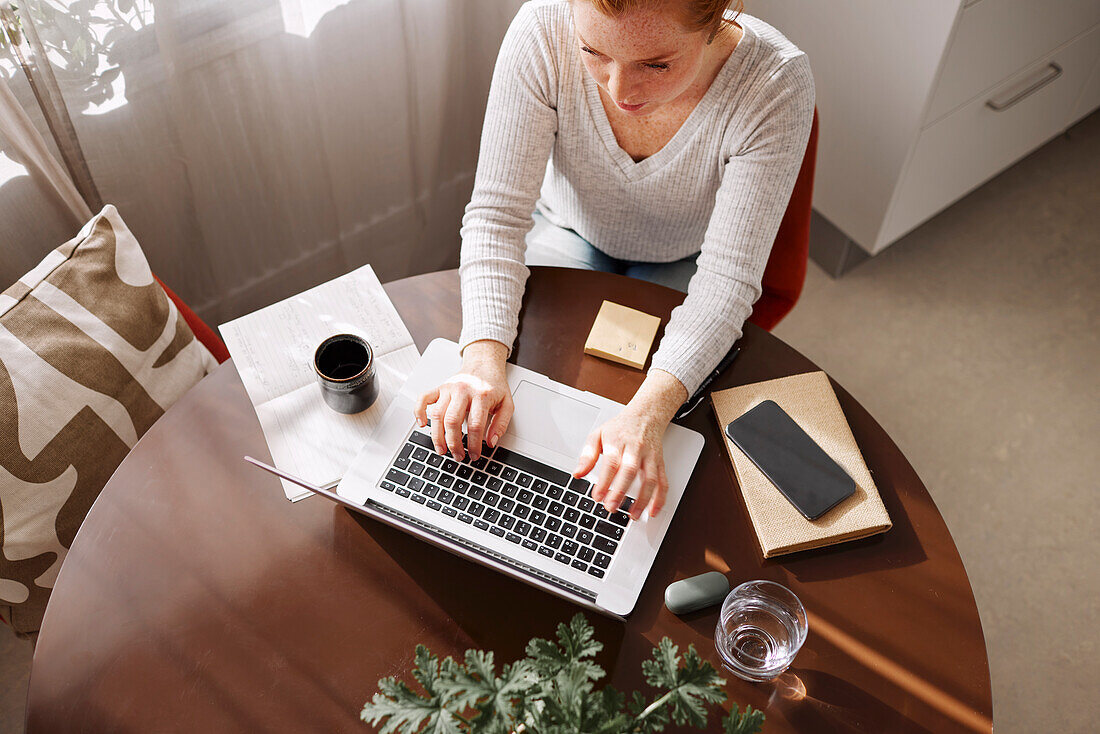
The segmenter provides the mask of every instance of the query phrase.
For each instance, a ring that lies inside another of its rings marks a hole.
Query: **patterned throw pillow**
[[[78,528],[101,489],[135,442],[175,400],[217,365],[212,355],[196,338],[154,277],[139,245],[113,206],[108,205],[73,239],[51,252],[39,265],[0,295],[0,613],[20,635],[30,636],[38,630],[51,589]]]

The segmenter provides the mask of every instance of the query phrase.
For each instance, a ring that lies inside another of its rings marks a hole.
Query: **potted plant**
[[[647,683],[659,692],[651,699],[636,691],[629,698],[608,685],[597,690],[594,683],[606,674],[592,659],[604,646],[594,639],[593,628],[580,613],[567,624],[558,625],[557,642],[536,638],[528,642],[525,658],[504,666],[497,675],[492,651],[468,650],[460,663],[449,657],[441,661],[422,645],[416,646],[414,675],[420,691],[390,676],[379,681],[379,692],[363,706],[361,720],[380,727],[381,734],[463,734],[615,734],[660,732],[671,722],[679,726],[706,727],[709,707],[725,701],[724,682],[715,669],[690,646],[684,657],[666,636],[642,667]],[[741,713],[735,703],[723,723],[725,734],[754,734],[760,731],[765,715],[749,706]]]

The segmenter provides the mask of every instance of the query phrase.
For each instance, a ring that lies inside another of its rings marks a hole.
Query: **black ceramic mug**
[[[378,387],[372,349],[367,341],[355,335],[341,334],[329,337],[320,344],[315,353],[314,368],[319,380],[323,398],[330,408],[344,414],[354,414],[367,409],[374,403],[378,395]]]

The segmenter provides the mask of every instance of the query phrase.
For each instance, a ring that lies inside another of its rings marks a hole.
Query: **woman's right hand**
[[[464,459],[462,426],[465,420],[468,436],[467,444],[471,458],[475,460],[481,456],[482,441],[494,448],[506,430],[514,412],[514,405],[505,374],[508,346],[493,340],[480,340],[468,344],[464,350],[461,371],[441,385],[420,395],[414,414],[421,428],[431,423],[431,436],[437,452],[444,455],[449,450],[453,457],[460,461]]]

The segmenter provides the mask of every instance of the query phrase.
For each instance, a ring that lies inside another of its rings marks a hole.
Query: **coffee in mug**
[[[314,358],[314,368],[319,380],[323,399],[330,408],[344,414],[358,413],[370,407],[379,395],[372,348],[365,339],[351,334],[338,334],[325,339],[317,348]]]

